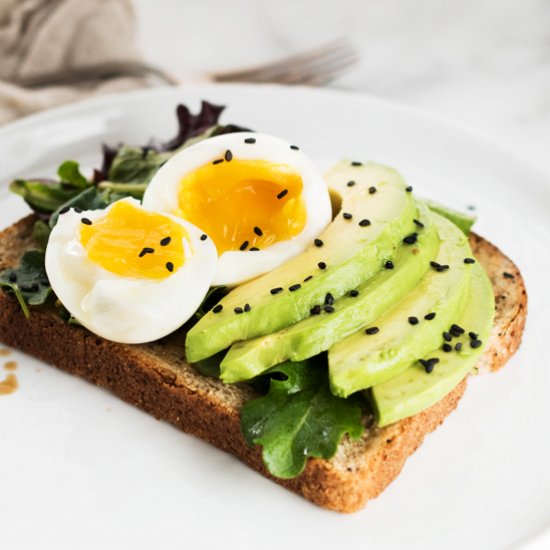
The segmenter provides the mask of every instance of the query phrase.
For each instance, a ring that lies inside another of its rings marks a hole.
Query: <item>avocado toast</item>
[[[517,268],[493,246],[472,234],[468,241],[452,223],[427,209],[396,172],[380,165],[343,162],[327,175],[337,175],[342,204],[332,223],[303,254],[262,276],[205,305],[198,322],[150,344],[128,345],[105,340],[59,315],[60,306],[50,301],[32,309],[28,322],[13,295],[1,293],[0,339],[117,393],[121,398],[240,457],[257,470],[322,506],[341,511],[353,511],[378,494],[398,474],[406,458],[454,407],[465,389],[467,375],[476,364],[496,370],[518,347],[525,318],[527,295]],[[36,218],[29,217],[0,235],[0,264],[8,290],[12,274],[25,250],[37,248]],[[302,418],[310,434],[300,426],[291,449],[283,443],[298,409],[306,403]],[[221,351],[221,380],[207,369],[206,361]],[[33,305],[32,289],[19,288],[27,304]],[[194,368],[185,361],[184,345],[189,358],[199,363]],[[341,196],[349,189],[353,201]],[[493,293],[497,303],[493,321]],[[485,270],[494,286],[491,292]]]

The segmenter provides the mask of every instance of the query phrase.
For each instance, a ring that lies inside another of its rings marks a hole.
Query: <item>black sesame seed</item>
[[[288,189],[285,189],[278,194],[277,195],[277,199],[281,199],[288,194]]]
[[[270,292],[272,295],[275,295],[283,291],[283,288],[281,287],[278,287],[271,289]]]
[[[359,291],[354,289],[349,292],[349,296],[353,297],[357,297],[359,295]]]
[[[227,149],[224,156],[225,161],[229,162],[233,159],[233,155],[231,151],[231,150]]]
[[[239,307],[235,307],[234,310],[235,313],[238,314],[242,314],[244,310],[242,309],[244,308]]]
[[[354,186],[357,183],[353,180],[351,180],[347,182],[347,186],[350,187]]]
[[[480,347],[482,345],[482,341],[478,339],[476,339],[470,341],[470,347],[475,349],[476,348]]]
[[[325,305],[324,308],[323,308],[326,313],[332,313],[336,310],[335,309],[333,306],[329,305]]]
[[[464,259],[464,261],[465,264],[473,264],[475,263],[475,259],[473,258],[468,258],[470,257]]]
[[[442,347],[443,351],[447,353],[452,351],[452,346],[450,344],[446,343],[444,343]]]
[[[81,213],[82,211],[83,210],[79,207],[76,206],[74,207],[73,208],[76,213]]]
[[[424,228],[426,226],[422,222],[416,219],[413,219],[414,224],[418,227],[420,228]]]
[[[81,221],[82,224],[88,225],[92,225],[92,223],[90,219],[86,218],[82,218]]]
[[[290,149],[295,150],[299,150],[299,147],[295,145],[290,145]]]
[[[20,287],[21,291],[26,292],[35,292],[34,288],[32,284],[22,284]]]
[[[301,288],[301,284],[297,283],[295,284],[294,284],[289,287],[289,291],[293,292]]]
[[[326,269],[327,265],[325,262],[319,262],[318,265],[319,269],[324,270]]]
[[[375,334],[379,332],[379,328],[377,327],[370,327],[366,329],[365,330],[365,334],[370,335],[371,335]]]
[[[51,286],[49,280],[47,279],[43,279],[39,281],[42,286],[48,287]]]
[[[411,245],[411,244],[415,244],[417,241],[418,234],[416,233],[411,233],[411,234],[407,236],[403,239],[403,243]]]
[[[201,242],[202,241],[205,241],[207,239],[207,235],[206,234],[202,234],[200,237]]]
[[[515,276],[511,273],[507,272],[503,272],[503,277],[509,279],[515,279]]]
[[[169,236],[162,239],[161,238],[160,245],[163,246],[167,246],[171,241],[171,236],[170,238]]]
[[[149,253],[153,253],[156,251],[152,248],[148,247],[144,247],[139,254],[139,256],[140,258],[144,256]]]
[[[240,251],[244,251],[249,245],[249,241],[247,241],[245,240],[241,245],[239,248]]]
[[[313,278],[313,276],[311,275],[307,276],[303,281],[303,282],[307,282]]]
[[[409,316],[408,319],[409,324],[413,325],[417,325],[419,322],[418,318],[414,316]]]
[[[260,249],[256,247],[252,247],[248,250],[251,251],[259,251]]]
[[[443,332],[443,339],[447,342],[453,341],[452,340],[452,335],[448,332]]]
[[[384,263],[384,268],[387,269],[394,269],[395,266],[391,260],[389,260]]]
[[[224,159],[217,159],[212,162],[213,165],[221,164],[220,163],[224,162]]]
[[[462,349],[462,344],[463,343],[460,342],[456,343],[454,350],[458,352]]]
[[[363,163],[358,161],[352,161],[351,164],[351,166],[358,167],[358,166],[362,166]]]
[[[223,305],[221,304],[217,304],[217,305],[213,307],[212,311],[216,314],[221,312],[223,309]]]
[[[251,307],[247,302],[244,307],[244,312],[249,312],[251,309]]]
[[[370,220],[366,219],[362,219],[359,223],[358,225],[362,227],[370,226],[371,224]]]
[[[432,320],[436,317],[436,313],[434,312],[433,312],[426,314],[424,317],[425,320]]]
[[[263,237],[263,233],[262,231],[259,227],[255,226],[253,230],[255,234],[261,237],[262,235]]]
[[[465,331],[463,328],[456,324],[452,324],[450,328],[450,329],[451,332],[455,332],[459,334],[463,334]]]
[[[166,269],[170,272],[173,272],[174,268],[174,266],[172,262],[168,262],[164,265],[166,265]]]
[[[435,261],[431,261],[430,264],[430,266],[434,268],[437,272],[441,272],[445,271],[449,269],[449,265],[447,265],[439,264],[439,263]]]
[[[376,187],[372,186],[370,187],[369,188],[369,194],[375,194],[377,191]]]
[[[315,240],[314,238],[314,245],[317,247],[322,247],[324,243],[323,242],[321,239],[316,238]]]
[[[322,309],[320,305],[315,305],[310,309],[310,313],[313,315],[318,315],[321,313]]]
[[[335,300],[332,294],[330,292],[326,294],[324,301],[325,305],[333,305]]]
[[[251,137],[250,138],[246,138],[244,141],[244,143],[248,144],[252,144],[256,143],[256,139]]]
[[[14,283],[17,281],[17,274],[15,272],[11,272],[9,276],[9,282]]]
[[[468,335],[471,340],[477,340],[478,338],[478,334],[474,332],[470,331],[469,333],[468,331]]]
[[[70,207],[66,206],[60,209],[62,210],[59,211],[59,215],[62,215],[66,213],[70,210]]]
[[[424,367],[427,373],[431,373],[433,370],[435,365],[439,362],[439,358],[431,358],[426,360],[422,359],[419,360],[420,364]]]
[[[343,214],[343,218],[347,220],[351,220],[352,218],[352,214],[347,212],[344,212]]]
[[[406,192],[410,192],[409,193],[413,191],[413,187],[412,186],[408,186],[407,188],[406,186]]]

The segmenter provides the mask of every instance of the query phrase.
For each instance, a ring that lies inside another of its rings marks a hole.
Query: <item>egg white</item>
[[[185,256],[184,264],[164,279],[124,278],[103,268],[89,259],[86,250],[80,241],[81,218],[85,217],[93,222],[104,217],[113,205],[104,210],[85,211],[78,213],[72,210],[60,216],[50,235],[45,256],[45,267],[52,289],[65,308],[85,327],[94,333],[112,341],[135,344],[156,340],[169,334],[185,323],[199,307],[209,289],[216,269],[217,253],[213,242],[209,239],[201,241],[202,232],[192,224],[174,216],[166,215],[185,228],[190,238],[183,241]],[[124,200],[142,209],[139,201],[129,198]]]
[[[331,221],[331,206],[329,192],[321,173],[310,159],[300,150],[291,149],[290,144],[284,140],[265,134],[243,132],[218,136],[202,141],[182,150],[161,167],[148,186],[143,201],[146,208],[177,215],[179,208],[179,189],[182,178],[187,174],[217,159],[223,158],[226,150],[231,150],[234,159],[245,160],[262,160],[276,164],[287,164],[299,173],[303,181],[302,198],[306,211],[306,222],[302,231],[293,238],[275,243],[259,251],[225,251],[219,257],[213,284],[218,285],[234,285],[248,280],[267,272],[304,251]],[[246,138],[253,138],[257,141],[252,144],[245,143]]]

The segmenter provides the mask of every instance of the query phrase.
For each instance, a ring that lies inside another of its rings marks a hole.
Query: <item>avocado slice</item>
[[[326,180],[333,196],[341,199],[341,212],[320,236],[316,246],[313,242],[307,250],[269,273],[236,288],[219,302],[223,309],[217,313],[209,312],[188,332],[186,342],[187,361],[196,362],[227,348],[235,342],[275,332],[307,317],[312,306],[323,301],[328,291],[337,299],[351,289],[356,288],[380,271],[384,263],[393,257],[407,231],[411,231],[411,220],[417,216],[416,203],[399,172],[379,164],[341,161],[327,173]],[[250,305],[244,313],[236,314],[235,308],[245,309],[246,304]]]
[[[336,343],[329,351],[329,375],[332,392],[337,396],[346,397],[355,392],[389,380],[410,366],[411,362],[435,348],[441,341],[441,336],[462,312],[468,299],[472,265],[464,263],[464,259],[472,255],[467,238],[454,224],[436,213],[432,214],[441,242],[437,256],[432,258],[435,262],[417,286],[387,313],[375,322],[381,331],[367,339],[362,330]]]
[[[455,224],[465,235],[469,235],[471,228],[477,220],[477,216],[465,213],[448,207],[432,201],[424,201],[432,211],[446,218]]]
[[[419,222],[423,225],[422,229],[417,228],[418,234],[417,242],[413,244],[402,244],[393,260],[394,269],[384,269],[350,294],[333,302],[331,294],[326,295],[318,302],[317,311],[312,313],[308,318],[274,333],[234,344],[221,363],[221,377],[224,382],[230,383],[247,380],[260,374],[270,367],[287,360],[298,361],[311,357],[325,351],[338,341],[361,328],[366,328],[384,312],[414,288],[430,267],[429,261],[436,256],[439,245],[439,237],[428,210],[423,206]],[[363,338],[371,338],[366,335],[362,332]],[[415,225],[411,223],[411,231]]]
[[[491,284],[483,268],[478,264],[472,265],[471,286],[467,304],[463,314],[457,320],[457,324],[465,329],[465,333],[452,341],[453,351],[449,353],[442,352],[440,347],[424,357],[440,359],[431,373],[427,373],[425,368],[418,361],[411,365],[408,369],[389,381],[371,388],[370,395],[378,425],[382,427],[418,413],[436,403],[456,387],[473,368],[483,351],[492,327],[494,315],[494,297]],[[472,347],[472,341],[469,336],[470,331],[477,335],[475,347]],[[463,344],[459,353],[454,349],[457,343]]]

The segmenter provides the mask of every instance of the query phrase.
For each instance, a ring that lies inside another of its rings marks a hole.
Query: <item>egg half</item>
[[[66,309],[84,326],[96,334],[113,341],[125,343],[141,343],[156,340],[174,331],[190,318],[202,302],[213,280],[217,261],[217,253],[213,242],[200,230],[191,223],[165,213],[161,214],[144,208],[133,198],[117,201],[104,210],[77,212],[73,209],[60,216],[50,235],[45,258],[46,271],[53,290]]]
[[[169,213],[191,222],[211,237],[217,249],[219,256],[213,284],[218,285],[235,285],[263,274],[304,251],[331,221],[331,207],[329,193],[322,175],[310,159],[297,147],[278,138],[263,134],[243,132],[219,136],[205,140],[182,150],[161,167],[148,186],[142,203],[146,208]]]

